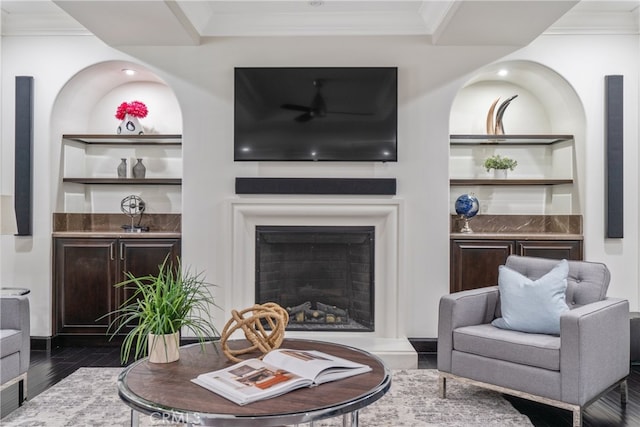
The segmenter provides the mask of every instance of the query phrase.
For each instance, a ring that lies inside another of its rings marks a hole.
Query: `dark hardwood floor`
[[[44,350],[32,350],[30,367],[28,377],[28,397],[32,398],[55,384],[81,367],[121,367],[120,360],[119,347],[66,347],[53,349],[49,352]],[[611,390],[583,411],[583,427],[640,427],[640,366],[633,366],[628,380],[629,392],[626,408],[621,407],[619,389]],[[517,410],[528,416],[536,427],[556,427],[571,426],[571,412],[509,396],[505,396]],[[1,392],[1,416],[3,417],[17,408],[18,391],[17,385]],[[419,354],[419,369],[433,369],[437,366],[435,354]],[[451,387],[456,387],[455,382],[451,381]]]

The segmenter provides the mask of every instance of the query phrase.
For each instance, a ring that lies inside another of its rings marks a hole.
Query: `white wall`
[[[51,216],[57,192],[58,170],[48,156],[59,151],[59,141],[50,139],[52,107],[57,93],[74,74],[93,63],[114,59],[127,59],[145,64],[170,86],[179,101],[183,118],[183,259],[196,270],[206,271],[207,279],[219,286],[217,294],[221,298],[231,273],[227,261],[230,242],[224,241],[228,224],[227,200],[233,197],[235,176],[276,176],[397,177],[399,198],[404,200],[401,280],[409,284],[405,311],[408,337],[436,337],[438,297],[449,292],[449,200],[448,141],[450,109],[456,94],[475,70],[510,53],[511,47],[432,47],[423,37],[223,38],[210,40],[197,47],[131,47],[123,54],[90,37],[6,37],[2,39],[2,194],[13,193],[13,128],[13,86],[14,75],[34,75],[36,84],[35,181],[35,223],[33,239],[2,236],[1,283],[32,288],[32,336],[51,335],[50,289],[51,285]],[[397,66],[399,70],[399,163],[379,164],[234,163],[232,150],[233,96],[233,66],[366,66]],[[607,261],[614,275],[610,294],[629,298],[633,309],[638,309],[638,205],[631,197],[638,192],[638,149],[632,146],[638,135],[638,37],[615,37],[602,44],[592,37],[541,38],[528,47],[512,54],[509,58],[535,60],[554,68],[570,82],[584,102],[588,125],[586,164],[585,237],[587,259]],[[625,201],[628,205],[624,239],[607,243],[603,237],[602,82],[606,73],[625,73],[625,88],[631,95],[625,105],[626,174]],[[227,312],[217,314],[221,326],[228,316]]]

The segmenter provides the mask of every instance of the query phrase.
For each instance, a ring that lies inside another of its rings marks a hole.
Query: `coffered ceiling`
[[[472,0],[283,0],[139,0],[135,1],[113,0],[26,0],[16,1],[0,0],[2,8],[2,35],[94,34],[111,46],[142,45],[197,45],[205,38],[235,36],[419,35],[425,37],[425,41],[438,45],[526,45],[543,32],[560,33],[623,33],[638,34],[638,12],[640,0],[615,1],[611,0],[502,0],[498,1]]]

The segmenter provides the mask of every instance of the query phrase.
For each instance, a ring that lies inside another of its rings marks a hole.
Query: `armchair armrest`
[[[437,362],[438,369],[445,372],[450,372],[451,366],[451,355],[453,348],[453,330],[459,327],[489,323],[494,319],[499,295],[498,286],[493,286],[454,293],[443,296],[440,300],[439,308]]]
[[[627,300],[615,298],[608,298],[568,311],[561,316],[561,335],[560,370],[562,374],[562,400],[573,404],[584,405],[596,397],[602,391],[629,375],[630,353],[630,336],[629,305]]]
[[[0,299],[0,329],[12,329],[22,331],[22,342],[21,347],[24,354],[20,354],[20,372],[26,372],[28,368],[30,359],[30,318],[29,299],[25,296],[15,296],[2,296]]]

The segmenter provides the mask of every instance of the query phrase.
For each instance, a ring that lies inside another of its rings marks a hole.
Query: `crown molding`
[[[640,34],[640,29],[639,8],[630,11],[608,12],[584,11],[576,11],[566,15],[561,18],[544,32],[544,34],[553,35],[570,35],[574,34],[587,35],[591,34],[596,35],[635,35]]]
[[[81,36],[92,35],[93,34],[68,15],[62,13],[50,14],[52,13],[40,14],[10,14],[2,10],[1,36],[68,36],[68,35]]]

